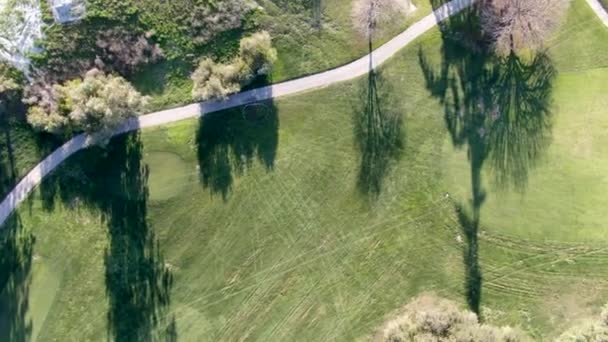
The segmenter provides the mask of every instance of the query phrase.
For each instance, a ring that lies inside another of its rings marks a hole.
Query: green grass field
[[[433,291],[480,311],[483,321],[520,326],[538,340],[549,339],[580,319],[594,317],[608,298],[608,248],[606,206],[608,155],[606,81],[608,74],[608,33],[583,0],[575,0],[564,27],[549,44],[548,55],[530,75],[526,61],[522,65],[470,56],[435,29],[388,62],[378,74],[313,92],[116,138],[107,150],[95,149],[80,153],[60,168],[6,225],[0,268],[0,340],[78,341],[85,340],[181,340],[340,341],[363,340],[411,298],[422,291]],[[504,114],[482,124],[477,114],[488,98],[526,115],[521,121]],[[531,98],[502,102],[502,92],[486,93],[486,89],[501,89],[501,82],[530,90]]]

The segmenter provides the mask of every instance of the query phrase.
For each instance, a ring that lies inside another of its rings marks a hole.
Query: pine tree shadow
[[[550,142],[553,117],[551,107],[551,94],[556,71],[547,55],[539,53],[530,61],[524,61],[513,54],[501,60],[494,70],[492,100],[493,106],[487,135],[488,155],[496,183],[502,187],[512,187],[521,191],[525,190],[528,182],[529,170],[534,168],[546,149]]]
[[[117,341],[145,341],[161,339],[175,340],[176,336],[174,318],[167,315],[173,279],[172,274],[165,263],[156,238],[147,220],[148,194],[148,167],[142,163],[142,145],[138,133],[132,133],[114,138],[106,148],[93,147],[78,153],[72,157],[46,180],[42,184],[43,201],[49,201],[44,207],[51,211],[57,199],[73,209],[86,208],[98,210],[101,214],[101,218],[107,227],[109,243],[104,255],[106,294],[109,302],[108,321],[108,338]]]
[[[481,39],[476,6],[441,23],[442,39],[441,61],[438,67],[433,66],[423,51],[419,50],[419,62],[425,77],[427,89],[443,105],[444,119],[454,148],[466,148],[469,162],[471,191],[470,210],[473,215],[466,215],[464,206],[458,204],[455,209],[467,243],[464,254],[465,276],[465,288],[470,309],[480,315],[480,308],[482,288],[482,276],[478,258],[477,234],[479,229],[481,210],[486,198],[486,191],[483,186],[482,173],[486,161],[490,160],[490,170],[499,189],[514,188],[523,192],[528,182],[529,172],[542,156],[550,141],[552,116],[551,96],[553,83],[556,73],[549,58],[541,52],[532,58],[521,58],[513,54],[502,59],[486,52],[485,44]]]
[[[209,190],[212,195],[219,195],[226,201],[232,189],[235,176],[243,175],[256,159],[268,171],[273,170],[278,146],[278,138],[279,120],[277,108],[272,100],[257,101],[253,100],[240,107],[203,115],[199,120],[199,126],[196,140],[197,144],[200,180],[204,187]],[[256,95],[268,92],[269,87],[265,87],[261,90],[255,89],[238,94],[255,99]]]
[[[376,199],[382,191],[385,178],[389,173],[391,167],[401,156],[404,146],[404,134],[402,128],[402,116],[394,111],[390,103],[391,90],[388,84],[384,79],[381,71],[376,71],[370,68],[367,79],[366,86],[362,87],[360,97],[353,110],[354,134],[360,155],[360,163],[357,181],[357,187],[362,194],[372,199]]]
[[[29,316],[29,296],[31,280],[31,271],[33,256],[33,248],[35,241],[33,235],[25,230],[22,225],[18,214],[14,212],[0,228],[0,341],[26,342],[31,340],[33,324]]]

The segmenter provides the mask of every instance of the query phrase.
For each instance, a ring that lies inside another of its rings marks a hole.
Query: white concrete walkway
[[[608,27],[608,12],[607,12],[599,1],[600,0],[586,0],[589,5],[594,11],[600,19],[604,24],[604,25]]]

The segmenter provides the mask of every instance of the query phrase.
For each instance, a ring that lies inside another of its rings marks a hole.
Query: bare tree
[[[569,5],[570,0],[484,0],[481,6],[481,23],[483,31],[490,39],[494,50],[499,54],[506,55],[524,49],[538,50],[559,25]]]
[[[385,24],[406,14],[410,9],[410,0],[357,0],[354,5],[352,16],[354,25],[357,31],[371,41],[372,37],[378,30],[380,25]]]

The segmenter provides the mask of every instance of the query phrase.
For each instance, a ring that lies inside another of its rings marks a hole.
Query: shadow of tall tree
[[[14,213],[0,228],[0,341],[6,341],[23,342],[30,341],[33,327],[29,314],[29,295],[31,280],[32,254],[35,240],[32,234],[24,230],[18,214]]]
[[[264,101],[246,105],[242,107],[205,115],[200,118],[197,137],[198,158],[201,184],[213,194],[219,194],[226,201],[233,185],[235,175],[242,175],[256,159],[269,171],[273,169],[278,145],[278,138],[279,120],[277,110],[273,101]]]
[[[35,239],[33,235],[23,227],[18,213],[13,213],[0,227],[0,341],[30,341],[33,325],[29,316],[29,296],[31,280],[31,272]],[[19,100],[20,94],[16,96],[4,96],[7,94],[0,94],[0,196],[4,197],[9,192],[19,179],[15,150],[19,143],[23,144],[24,136],[30,138],[28,142],[35,146],[31,139],[36,136],[32,131],[23,127],[21,120],[25,109]],[[17,129],[18,142],[15,142],[14,133]]]
[[[357,181],[357,187],[361,193],[373,199],[380,195],[385,177],[388,175],[391,165],[399,159],[404,147],[404,143],[402,127],[402,116],[395,112],[390,102],[391,90],[389,86],[385,81],[381,72],[373,70],[370,64],[370,70],[368,74],[366,85],[361,90],[360,100],[356,105],[353,112],[354,134],[360,155],[360,163]]]
[[[466,148],[470,166],[471,188],[470,215],[461,204],[456,204],[456,212],[467,243],[463,256],[465,267],[465,289],[470,309],[479,315],[482,291],[482,274],[478,259],[478,247],[477,234],[479,229],[481,208],[486,198],[486,191],[483,187],[482,172],[485,162],[489,159],[496,183],[501,187],[513,187],[521,191],[525,190],[529,172],[546,148],[550,139],[552,115],[551,110],[551,96],[552,86],[556,73],[549,58],[542,52],[532,58],[521,58],[513,54],[504,58],[498,58],[487,52],[480,33],[477,7],[473,7],[441,23],[442,40],[441,61],[438,67],[433,67],[421,49],[419,53],[420,65],[425,76],[427,90],[443,104],[445,122],[453,144],[457,148]]]
[[[70,207],[84,206],[99,210],[108,229],[109,245],[104,255],[106,292],[109,304],[108,321],[108,338],[117,341],[125,341],[176,340],[176,335],[174,319],[167,316],[167,310],[170,303],[170,292],[173,280],[171,273],[165,264],[153,231],[147,221],[148,185],[148,167],[142,163],[142,146],[138,132],[114,138],[106,148],[93,147],[78,153],[43,183],[41,190],[48,209],[53,209],[55,199],[59,199]]]

